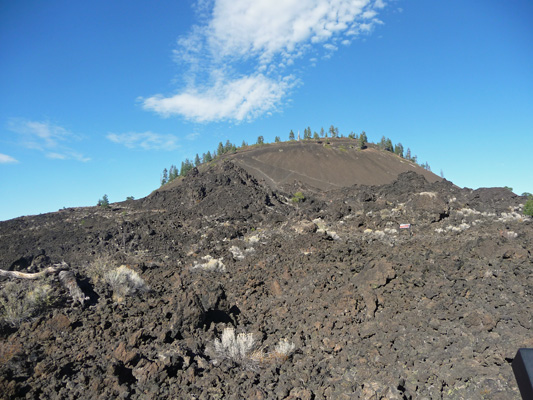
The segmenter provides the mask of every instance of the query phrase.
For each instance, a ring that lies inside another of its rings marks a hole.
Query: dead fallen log
[[[25,273],[17,271],[8,271],[0,269],[0,277],[16,278],[21,279],[28,279],[32,280],[39,279],[45,276],[57,273],[68,268],[68,263],[64,262],[57,264],[53,264],[52,266],[48,267],[41,271],[36,273]]]
[[[80,303],[83,308],[84,302],[90,298],[85,295],[78,285],[74,274],[72,271],[68,271],[69,266],[65,261],[48,267],[37,273],[27,273],[16,271],[8,271],[0,269],[0,277],[35,280],[50,275],[58,273],[59,280],[64,287],[69,290],[69,293],[75,303]]]
[[[63,286],[68,289],[71,296],[75,304],[76,302],[80,303],[83,308],[84,305],[84,301],[89,299],[89,297],[85,295],[81,289],[78,285],[75,277],[73,271],[61,271],[59,274],[59,279]]]

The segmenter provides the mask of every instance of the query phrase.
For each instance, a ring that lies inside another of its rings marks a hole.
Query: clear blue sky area
[[[324,0],[258,0],[140,1],[0,0],[0,220],[53,211],[66,207],[94,205],[106,193],[112,203],[129,197],[142,198],[158,187],[163,168],[217,148],[218,142],[255,143],[260,134],[269,142],[278,136],[287,141],[290,130],[303,132],[308,125],[314,132],[334,124],[343,135],[364,131],[374,143],[385,136],[411,150],[421,163],[428,162],[432,170],[461,187],[511,186],[515,193],[533,192],[531,153],[533,128],[533,2],[529,0],[341,0],[334,3]]]

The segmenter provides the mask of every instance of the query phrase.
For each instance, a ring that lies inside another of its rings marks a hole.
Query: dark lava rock
[[[504,189],[461,189],[446,181],[431,182],[412,172],[400,174],[395,182],[380,186],[357,185],[324,193],[303,185],[278,191],[258,180],[236,165],[228,162],[193,171],[141,200],[123,202],[109,209],[90,207],[0,222],[1,269],[36,273],[52,263],[66,261],[89,300],[84,307],[68,301],[69,293],[53,276],[45,281],[19,281],[16,291],[5,278],[0,282],[3,316],[0,322],[0,393],[2,398],[62,398],[319,399],[487,399],[520,398],[510,365],[519,347],[532,347],[533,222],[520,211],[525,200]],[[35,298],[36,288],[46,284],[51,297],[22,319],[8,324],[4,312],[23,312],[17,305]],[[134,290],[120,300],[113,296],[118,284],[109,274],[122,264],[131,271],[128,285],[146,285],[150,290]],[[294,204],[290,199],[296,188],[304,193],[307,201]],[[224,347],[220,341],[224,333],[228,341],[241,341],[241,347]],[[399,229],[399,223],[411,223],[411,230]]]

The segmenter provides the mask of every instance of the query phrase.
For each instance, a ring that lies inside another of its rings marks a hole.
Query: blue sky
[[[255,143],[259,135],[272,142],[277,135],[286,140],[290,131],[337,126],[341,134],[365,132],[374,143],[384,136],[411,149],[420,162],[428,162],[434,172],[463,187],[511,186],[516,193],[533,192],[530,161],[533,129],[533,2],[527,0],[393,0],[263,0],[135,1],[0,0],[0,220],[52,211],[67,207],[94,205],[106,193],[112,203],[129,197],[142,198],[158,187],[162,169],[216,148],[220,141]]]

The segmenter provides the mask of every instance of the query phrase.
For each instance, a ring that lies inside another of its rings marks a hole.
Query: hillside
[[[521,213],[525,199],[503,188],[463,189],[397,157],[377,150],[340,149],[341,141],[330,148],[315,143],[268,145],[237,153],[190,172],[143,199],[112,204],[110,208],[92,207],[66,209],[58,212],[0,222],[0,269],[34,273],[65,260],[87,298],[83,305],[73,304],[68,291],[56,280],[48,279],[50,299],[38,310],[19,320],[4,317],[0,325],[0,392],[4,398],[66,398],[295,399],[509,399],[520,398],[510,365],[519,347],[532,347],[533,221]],[[17,280],[14,284],[0,279],[4,310],[16,310],[41,281]],[[109,272],[121,267],[138,275],[135,281],[110,281]],[[305,201],[291,202],[295,189],[303,192]],[[411,230],[399,229],[399,224],[411,224]],[[122,290],[132,284],[137,293]],[[232,337],[230,327],[242,336]]]
[[[393,153],[381,150],[371,143],[368,148],[361,150],[357,148],[354,140],[346,139],[316,140],[288,142],[254,147],[247,151],[242,151],[232,157],[236,163],[257,179],[263,179],[268,184],[275,188],[298,181],[321,190],[327,190],[360,184],[365,185],[381,185],[390,183],[395,180],[400,173],[412,171],[422,175],[430,182],[441,180],[438,176],[424,169],[415,163],[399,157]]]

